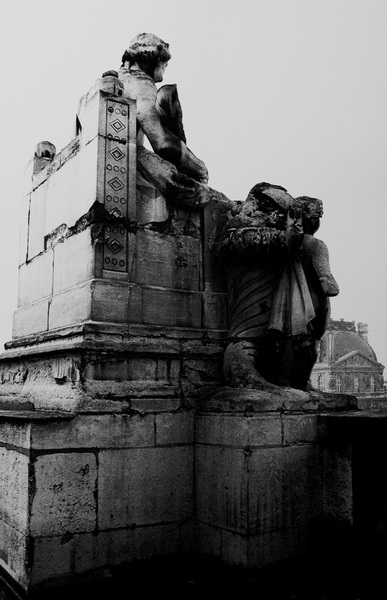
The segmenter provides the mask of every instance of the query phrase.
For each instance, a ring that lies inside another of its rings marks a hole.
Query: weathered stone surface
[[[51,330],[85,321],[91,318],[92,302],[92,297],[93,283],[88,282],[64,291],[54,296],[50,305],[49,318],[49,329]]]
[[[193,455],[191,447],[170,447],[165,448],[101,451],[99,461],[99,512],[98,525],[100,529],[147,525],[182,520],[192,517],[193,506],[192,502],[193,484]]]
[[[23,264],[27,261],[28,255],[28,235],[29,219],[30,203],[31,193],[29,193],[22,196],[20,207],[20,223],[19,246],[19,265]],[[28,187],[28,192],[31,190]]]
[[[198,415],[196,419],[196,442],[209,445],[222,445],[228,447],[236,446],[241,448],[260,446],[280,446],[282,441],[282,427],[280,415],[263,415],[259,417],[252,416],[248,417],[236,415]]]
[[[222,330],[228,330],[228,304],[227,295],[223,293],[205,292],[203,294],[203,305],[204,327]]]
[[[247,485],[248,480],[247,461],[247,456],[241,448],[232,449],[216,446],[211,447],[199,445],[196,449],[196,504],[197,518],[203,522],[226,529],[246,533],[248,526],[248,504]]]
[[[73,226],[80,216],[86,213],[96,198],[96,180],[97,164],[96,155],[97,147],[95,141],[77,153],[77,160],[71,157],[62,164],[61,168],[50,175],[46,184],[48,202],[47,203],[44,234],[48,235],[63,224],[69,227]],[[92,186],[90,191],[88,185]]]
[[[92,531],[96,526],[96,499],[95,495],[97,476],[96,456],[91,453],[58,453],[39,456],[35,463],[35,494],[33,498],[31,509],[31,534],[39,536],[48,536],[63,535],[67,532],[74,533],[81,531]]]
[[[183,412],[181,413],[155,415],[155,426],[156,446],[159,446],[169,444],[193,444],[194,424],[194,412]]]
[[[318,419],[317,415],[304,414],[292,415],[285,414],[283,417],[283,431],[284,445],[307,443],[316,441],[318,436]]]
[[[53,422],[48,425],[43,423],[33,423],[31,431],[33,447],[40,450],[80,449],[91,448],[98,449],[155,446],[154,415],[145,416],[118,414],[116,415],[80,415],[66,422]]]
[[[30,448],[30,424],[27,422],[13,422],[1,420],[0,423],[0,443],[8,446],[10,445],[17,449],[21,448],[26,449]]]
[[[59,537],[49,537],[37,538],[34,540],[33,561],[33,568],[31,572],[31,586],[34,586],[40,582],[57,577],[71,576],[74,550],[74,537],[63,535]]]
[[[248,536],[229,530],[222,530],[222,560],[226,563],[236,565],[247,566],[249,563],[248,554],[249,550],[248,545],[249,540]]]
[[[278,530],[289,527],[298,527],[306,525],[312,518],[322,513],[321,480],[321,472],[319,468],[319,451],[315,446],[306,445],[298,447],[259,449],[252,451],[249,457],[249,498],[248,502],[249,520],[249,527],[251,532],[264,532]]]
[[[161,235],[153,231],[144,230],[137,233],[137,255],[136,280],[144,285],[159,286],[167,288],[182,289],[193,291],[200,291],[200,262],[201,244],[199,239],[188,236]]]
[[[21,533],[26,535],[28,531],[28,512],[29,500],[28,477],[28,470],[29,460],[27,456],[16,451],[0,447],[0,519],[6,522]]]
[[[193,292],[182,290],[170,290],[154,287],[147,287],[143,289],[143,322],[155,325],[166,325],[180,327],[192,327],[197,328],[201,327],[202,306],[201,301],[201,294],[198,292]]]
[[[179,410],[182,406],[182,400],[178,397],[173,398],[169,397],[164,398],[133,398],[130,403],[131,409],[137,411],[141,413],[152,413],[167,412]]]
[[[54,248],[53,294],[57,293],[87,281],[93,278],[95,274],[95,249],[92,242],[90,228],[87,229],[64,239],[61,243],[56,244]]]
[[[18,298],[18,307],[22,307],[52,295],[53,287],[53,252],[51,250],[36,257],[26,264],[21,265],[19,269]]]
[[[23,337],[41,332],[48,331],[49,298],[47,298],[28,305],[16,310],[14,313],[12,334],[13,338]]]
[[[0,538],[1,542],[0,551],[0,566],[4,568],[5,572],[9,574],[23,587],[27,587],[29,580],[29,575],[27,558],[28,546],[28,537],[18,531],[0,518]]]
[[[351,457],[352,448],[350,443],[344,441],[326,447],[323,454],[323,508],[325,517],[353,523],[353,467]]]
[[[179,549],[179,530],[177,524],[160,524],[162,525],[102,531],[97,534],[79,534],[74,537],[74,571],[78,574],[108,566],[116,566],[131,560],[145,560],[156,556],[176,553]]]
[[[195,547],[197,552],[217,557],[220,557],[222,552],[222,529],[197,520],[196,526]]]
[[[45,250],[44,240],[45,232],[46,213],[47,201],[47,185],[41,185],[30,194],[28,227],[27,246],[27,254],[26,259],[31,260]]]
[[[102,321],[120,323],[128,323],[129,297],[129,289],[126,282],[112,282],[100,280],[95,280],[92,285],[91,314],[91,319],[98,322]]]
[[[256,568],[260,568],[268,566],[287,559],[293,559],[303,555],[308,545],[308,527],[293,527],[291,528],[250,536],[248,543],[248,560],[247,564]],[[232,557],[232,548],[228,556]]]

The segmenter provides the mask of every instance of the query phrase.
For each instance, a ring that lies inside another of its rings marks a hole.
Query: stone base
[[[70,581],[91,572],[102,572],[125,561],[179,552],[192,545],[193,495],[193,412],[186,412],[139,415],[69,415],[39,411],[22,412],[9,410],[0,412],[0,478],[3,483],[0,494],[0,564],[23,589],[28,590],[65,580]]]
[[[211,556],[225,564],[249,568],[259,568],[302,555],[308,550],[311,529],[316,521],[327,518],[351,523],[352,517],[352,493],[351,442],[336,436],[337,424],[328,420],[334,414],[340,420],[357,418],[356,399],[349,396],[331,395],[280,388],[275,391],[218,388],[217,392],[174,408],[156,405],[145,410],[128,406],[128,400],[116,399],[113,404],[99,404],[97,395],[76,412],[32,409],[25,397],[0,412],[0,480],[6,483],[0,488],[0,565],[27,595],[51,586],[112,575],[112,570],[134,560],[149,560],[158,556],[181,555],[187,552]],[[91,410],[93,399],[99,409]]]

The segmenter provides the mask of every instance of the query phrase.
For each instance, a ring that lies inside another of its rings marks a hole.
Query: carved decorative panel
[[[103,262],[103,268],[112,271],[127,272],[128,252],[128,233],[124,223],[128,217],[128,169],[129,162],[128,158],[129,148],[129,109],[128,105],[109,98],[106,102],[106,132],[105,137],[106,141],[105,158],[105,185],[104,202],[105,208],[112,217],[112,223],[105,226],[105,240]]]

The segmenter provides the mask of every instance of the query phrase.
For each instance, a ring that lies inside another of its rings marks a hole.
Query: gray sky
[[[149,0],[141,2],[114,0],[67,0],[63,2],[40,0],[0,0],[0,28],[2,93],[0,146],[2,170],[0,256],[2,280],[2,308],[0,316],[0,346],[12,337],[12,316],[17,304],[17,280],[19,219],[22,173],[39,140],[50,140],[60,151],[73,137],[77,101],[107,69],[118,69],[123,51],[135,35],[146,30],[169,42],[172,57],[163,83],[177,83],[189,148],[207,164],[211,185],[233,199],[245,199],[250,189],[261,180],[284,186],[292,196],[307,195],[320,198],[324,204],[324,216],[317,236],[328,244],[333,273],[340,286],[340,295],[332,299],[332,318],[366,322],[369,326],[369,340],[382,364],[387,365],[387,327],[385,259],[387,255],[386,217],[387,111],[387,0],[197,0]]]

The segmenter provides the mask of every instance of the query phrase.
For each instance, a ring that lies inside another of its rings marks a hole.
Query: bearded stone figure
[[[337,284],[330,271],[328,251],[325,243],[314,237],[322,215],[322,201],[308,197],[292,198],[283,187],[261,183],[253,187],[245,202],[230,202],[227,218],[219,229],[212,248],[219,261],[223,264],[228,283],[229,303],[229,336],[224,358],[224,373],[226,384],[233,387],[264,388],[271,384],[306,390],[310,390],[309,377],[317,357],[316,344],[325,331],[330,313],[329,297],[337,295],[339,291]]]

